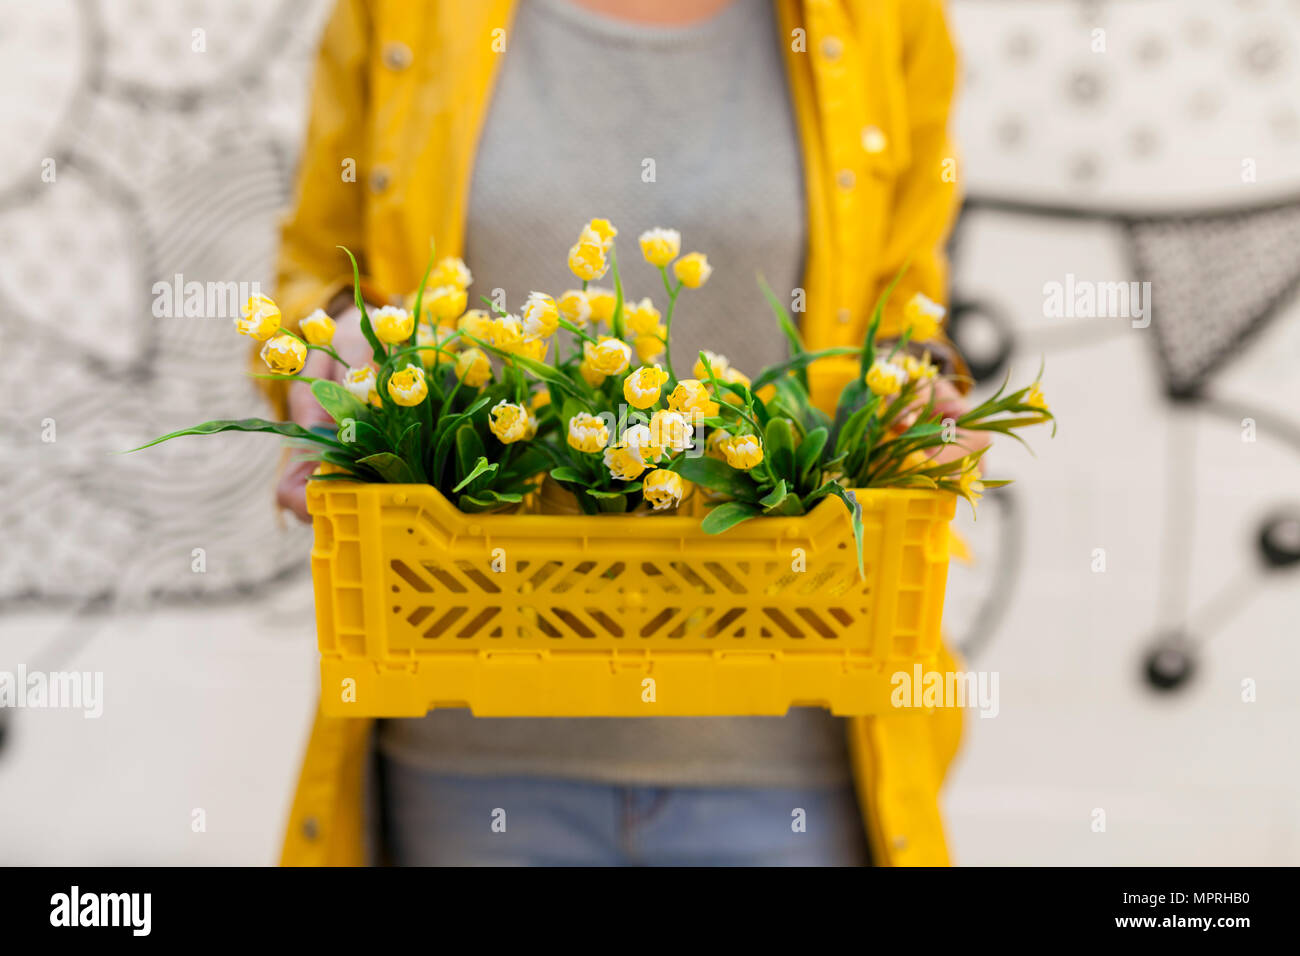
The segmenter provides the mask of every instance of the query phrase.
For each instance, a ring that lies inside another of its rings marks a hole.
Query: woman
[[[416,287],[432,236],[440,254],[464,255],[476,277],[470,300],[499,287],[516,304],[534,287],[557,294],[575,283],[564,271],[564,250],[588,217],[607,217],[629,238],[656,225],[680,229],[687,247],[707,251],[716,269],[709,283],[686,301],[674,330],[678,362],[706,343],[747,373],[783,356],[783,344],[755,286],[755,270],[807,309],[798,316],[810,348],[859,343],[883,284],[909,264],[893,304],[918,291],[942,301],[945,275],[940,249],[957,199],[946,127],[955,61],[939,0],[499,0],[400,4],[340,0],[323,38],[296,209],[284,227],[278,300],[289,318],[323,305],[353,330],[351,277],[337,244],[361,251],[366,299],[389,302]],[[936,792],[957,741],[959,718],[952,712],[840,721],[812,708],[781,718],[477,719],[453,710],[403,722],[317,719],[285,846],[285,863],[364,862],[366,839],[384,828],[368,856],[400,863],[675,863],[934,864],[947,862]],[[814,398],[827,405],[856,366],[849,359],[813,367]],[[302,515],[304,468],[284,476],[279,500]],[[624,268],[631,292],[654,295],[653,274],[639,263]],[[315,414],[308,394],[289,394],[292,414],[307,421]],[[363,814],[364,794],[375,792],[379,814]],[[490,824],[501,809],[509,822],[504,835]],[[380,787],[362,786],[367,766]]]

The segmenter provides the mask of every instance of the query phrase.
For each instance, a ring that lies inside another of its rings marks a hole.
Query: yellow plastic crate
[[[316,534],[312,557],[325,714],[340,716],[413,717],[441,707],[468,707],[478,716],[780,715],[794,705],[820,705],[841,716],[888,711],[892,674],[934,660],[938,647],[955,497],[932,491],[873,490],[856,493],[863,507],[865,580],[859,578],[848,514],[840,500],[824,500],[807,516],[756,519],[716,536],[701,532],[698,515],[640,515],[462,514],[431,486],[311,482],[307,496]]]

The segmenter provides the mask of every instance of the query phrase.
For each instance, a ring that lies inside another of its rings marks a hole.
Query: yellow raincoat
[[[462,250],[471,170],[495,75],[510,40],[513,0],[339,0],[322,38],[296,200],[283,229],[277,300],[290,321],[301,317],[352,285],[339,244],[362,251],[363,285],[368,301],[386,301],[416,288],[432,237],[441,253],[456,255]],[[787,48],[788,74],[803,147],[809,238],[802,331],[810,349],[861,343],[872,306],[884,285],[910,260],[910,267],[894,296],[885,331],[897,330],[897,307],[918,290],[941,302],[945,292],[945,266],[941,248],[957,203],[955,155],[946,131],[956,63],[940,0],[775,0]],[[874,860],[882,865],[946,865],[948,860],[937,794],[960,737],[960,710],[940,710],[851,719],[849,737],[856,782]],[[372,720],[317,717],[291,812],[281,863],[288,865],[362,864],[368,860],[364,777],[372,740]],[[856,365],[848,358],[812,367],[814,398],[830,406]]]

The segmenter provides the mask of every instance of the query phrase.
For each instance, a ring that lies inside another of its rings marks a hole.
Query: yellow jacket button
[[[856,177],[852,170],[848,169],[841,169],[837,175],[837,181],[839,186],[846,190],[851,189],[855,186]]]
[[[839,38],[832,36],[828,36],[823,41],[821,45],[821,50],[822,54],[826,59],[835,60],[839,58],[843,50],[843,45]]]
[[[869,154],[876,155],[884,152],[887,146],[887,139],[881,128],[874,126],[867,126],[862,131],[861,137],[863,149]]]
[[[376,193],[380,193],[387,189],[390,182],[390,175],[386,168],[378,167],[371,172],[369,179],[369,184],[372,192]]]
[[[393,42],[385,45],[383,49],[383,63],[390,69],[396,71],[403,70],[410,66],[413,58],[410,48],[403,43]]]

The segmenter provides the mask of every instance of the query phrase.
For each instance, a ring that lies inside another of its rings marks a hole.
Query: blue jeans
[[[396,865],[607,866],[833,866],[866,864],[868,857],[858,808],[851,788],[657,788],[549,778],[453,776],[424,770],[383,759],[386,842],[390,861]]]

